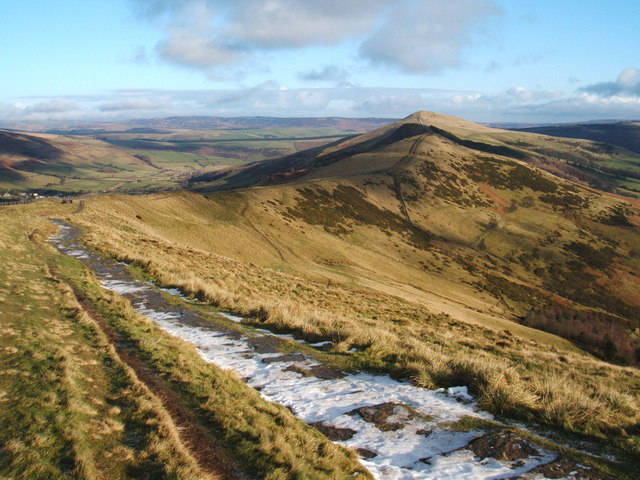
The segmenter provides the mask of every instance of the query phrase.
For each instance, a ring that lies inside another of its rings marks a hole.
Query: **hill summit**
[[[301,222],[383,254],[392,250],[404,265],[456,283],[461,289],[479,289],[491,298],[488,302],[514,320],[576,340],[598,355],[630,363],[640,362],[640,342],[633,330],[640,327],[640,270],[633,258],[640,250],[638,201],[605,194],[583,185],[601,181],[597,177],[577,176],[568,162],[579,157],[594,163],[608,155],[595,143],[577,140],[561,141],[538,135],[494,129],[449,116],[427,112],[420,112],[374,131],[286,157],[257,163],[213,184],[195,185],[204,190],[255,186],[269,189],[261,195],[274,196],[272,213]],[[430,279],[425,290],[446,297],[445,283]],[[373,268],[366,261],[360,268]]]
[[[440,151],[443,157],[454,154],[464,157],[477,154],[497,155],[526,163],[570,181],[602,190],[635,198],[640,195],[640,155],[613,145],[586,140],[553,138],[549,136],[491,128],[456,117],[421,110],[403,119],[367,133],[281,158],[254,164],[234,172],[229,172],[223,181],[219,175],[192,178],[192,183],[199,189],[224,189],[277,183],[306,178],[345,174],[351,175],[392,168],[397,163],[399,155],[412,156],[412,148],[421,148],[420,156],[426,152],[435,157]],[[370,161],[357,163],[366,154]],[[209,185],[205,184],[212,180],[217,180]]]

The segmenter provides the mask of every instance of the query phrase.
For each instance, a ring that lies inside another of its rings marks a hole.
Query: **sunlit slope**
[[[634,393],[638,370],[596,360],[579,346],[616,362],[634,361],[626,348],[634,338],[632,317],[588,302],[605,293],[621,305],[620,292],[627,291],[629,313],[637,290],[637,256],[630,255],[630,245],[637,245],[637,228],[609,225],[586,217],[615,205],[615,200],[578,189],[578,194],[593,197],[591,208],[560,210],[539,199],[543,194],[526,186],[512,195],[519,203],[500,207],[506,190],[488,185],[486,206],[465,206],[433,195],[423,202],[405,199],[409,222],[402,211],[391,180],[379,174],[342,180],[328,180],[215,193],[207,197],[187,192],[146,196],[103,196],[86,200],[84,209],[69,218],[87,227],[87,243],[119,259],[136,264],[164,286],[177,287],[203,301],[246,316],[260,324],[316,342],[331,340],[331,351],[362,368],[387,371],[425,386],[469,385],[485,408],[498,413],[522,415],[571,430],[609,438],[611,442],[637,452],[638,397]],[[612,264],[586,265],[590,249],[584,245],[592,245],[598,255],[614,250]],[[571,337],[553,326],[568,326],[578,346],[564,338],[521,324],[525,321]],[[621,288],[611,292],[613,281]],[[578,289],[588,296],[575,296]]]
[[[243,159],[234,157],[232,152],[222,156],[213,151],[184,151],[170,146],[164,149],[148,150],[141,148],[124,148],[90,136],[68,136],[52,134],[37,134],[0,131],[0,190],[49,192],[74,194],[116,191],[137,193],[180,188],[191,176],[245,163]]]
[[[95,207],[97,216],[116,232],[126,226],[148,238],[216,254],[297,275],[320,283],[343,284],[352,288],[368,288],[426,306],[433,313],[446,313],[457,319],[498,328],[515,329],[530,338],[545,337],[543,333],[531,331],[513,322],[526,323],[565,335],[577,325],[573,339],[590,345],[591,350],[606,356],[609,338],[596,332],[616,333],[620,351],[607,353],[633,361],[638,305],[638,249],[637,212],[631,205],[575,186],[518,163],[500,163],[498,158],[462,160],[454,156],[433,162],[417,148],[421,162],[411,162],[394,174],[373,174],[211,194],[208,199],[191,193],[158,197],[102,199]],[[557,318],[558,325],[544,323]]]
[[[640,316],[640,214],[637,201],[606,194],[553,175],[530,165],[516,148],[487,138],[470,140],[464,135],[496,135],[495,131],[457,119],[440,118],[440,125],[428,125],[421,113],[382,130],[300,155],[255,165],[233,181],[261,178],[261,186],[200,194],[189,192],[133,197],[117,195],[87,199],[84,208],[69,218],[87,228],[86,241],[93,247],[141,267],[162,285],[177,287],[199,299],[250,318],[273,329],[293,333],[311,341],[332,341],[331,350],[363,368],[387,371],[425,386],[469,385],[483,407],[495,412],[525,416],[565,429],[608,439],[629,451],[638,452],[637,369],[613,364],[638,364]]]
[[[638,178],[640,166],[640,154],[614,145],[594,141],[553,137],[531,133],[491,128],[458,118],[422,110],[402,120],[363,135],[337,142],[333,144],[282,158],[260,163],[228,177],[223,181],[199,185],[200,190],[243,187],[257,184],[276,183],[298,179],[338,174],[349,175],[353,173],[343,161],[348,158],[357,159],[369,169],[375,168],[384,169],[393,165],[393,155],[403,152],[403,147],[395,148],[396,141],[419,134],[440,138],[447,146],[442,152],[456,152],[461,155],[472,153],[482,153],[502,156],[533,165],[566,179],[596,188],[633,197],[638,196],[640,185]],[[323,168],[333,164],[338,168],[325,172]],[[377,156],[376,161],[369,161],[371,156]]]
[[[562,335],[608,359],[637,363],[640,300],[638,209],[636,199],[622,200],[557,177],[529,165],[524,152],[495,139],[509,134],[451,117],[419,112],[399,123],[317,151],[258,164],[237,177],[246,180],[258,172],[262,187],[208,195],[212,203],[202,210],[213,216],[208,225],[224,240],[213,246],[196,239],[197,247],[293,272],[301,271],[312,278],[369,287],[413,301],[464,320],[497,326],[507,319]],[[182,228],[177,228],[172,241],[179,242]],[[426,124],[438,120],[440,127]],[[186,204],[181,210],[192,212]]]

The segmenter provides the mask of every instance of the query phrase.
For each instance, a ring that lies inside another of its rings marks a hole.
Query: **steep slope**
[[[529,165],[533,156],[531,146],[502,141],[509,134],[450,117],[420,111],[402,121],[361,136],[301,154],[257,164],[229,178],[229,185],[280,185],[260,193],[261,202],[275,216],[313,228],[313,237],[319,229],[382,255],[390,253],[412,271],[414,289],[451,298],[446,292],[454,284],[483,292],[475,300],[463,300],[473,307],[484,294],[493,300],[483,302],[504,310],[504,315],[525,324],[561,335],[610,360],[635,363],[640,361],[640,274],[637,254],[640,250],[638,201],[622,201],[549,174]],[[418,280],[414,270],[429,272],[432,278]],[[394,266],[394,280],[401,283],[405,274]],[[357,267],[375,270],[375,263],[356,263]],[[240,193],[254,202],[255,194],[249,190]],[[560,152],[566,146],[561,142],[553,151]],[[545,139],[547,151],[553,143]]]
[[[386,155],[384,137],[401,137],[407,134],[407,129],[422,127],[430,129],[430,133],[450,141],[452,145],[480,152],[518,159],[566,179],[599,189],[632,197],[640,196],[640,154],[618,146],[585,140],[562,139],[519,131],[510,131],[490,128],[457,118],[430,112],[419,112],[402,120],[369,133],[296,155],[257,164],[209,185],[198,186],[202,189],[236,188],[265,182],[276,183],[308,175],[310,171],[337,161],[363,153],[371,154],[378,150]]]

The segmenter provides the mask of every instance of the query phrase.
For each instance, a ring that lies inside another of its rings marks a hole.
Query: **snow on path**
[[[379,480],[437,479],[491,479],[512,478],[555,459],[555,455],[541,450],[539,455],[516,461],[498,461],[492,458],[479,459],[465,447],[483,431],[460,432],[438,426],[443,422],[455,422],[465,416],[492,419],[492,415],[478,410],[465,387],[429,390],[394,380],[385,375],[352,374],[336,379],[324,379],[284,370],[288,367],[307,368],[317,366],[317,362],[305,357],[284,361],[283,353],[257,353],[249,341],[249,335],[241,338],[237,334],[211,327],[194,326],[184,321],[185,311],[162,300],[158,288],[149,283],[132,279],[121,264],[84,249],[77,242],[78,230],[56,221],[61,233],[50,238],[61,252],[78,258],[90,267],[104,287],[128,298],[138,312],[154,321],[165,331],[195,345],[202,358],[222,368],[231,370],[258,390],[265,399],[288,407],[298,418],[307,423],[317,422],[342,429],[352,429],[353,437],[337,442],[352,449],[363,449],[377,456],[360,461]],[[408,405],[410,409],[396,406],[393,414],[386,422],[399,422],[400,428],[383,431],[352,410],[389,403]],[[226,313],[221,314],[228,319],[240,323],[242,318]],[[178,289],[161,289],[173,295],[182,296]],[[203,316],[190,311],[188,315]],[[290,334],[277,337],[293,338]]]

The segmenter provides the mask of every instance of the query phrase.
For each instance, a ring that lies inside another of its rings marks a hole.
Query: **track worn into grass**
[[[171,418],[179,434],[180,440],[197,461],[200,468],[213,480],[241,480],[246,478],[217,444],[216,438],[197,421],[194,414],[171,388],[168,383],[153,371],[135,351],[127,347],[120,334],[112,328],[104,318],[78,289],[70,286],[76,299],[83,309],[96,323],[108,340],[112,344],[121,360],[133,370],[140,381],[158,398]],[[55,276],[55,266],[49,265],[50,270]]]

